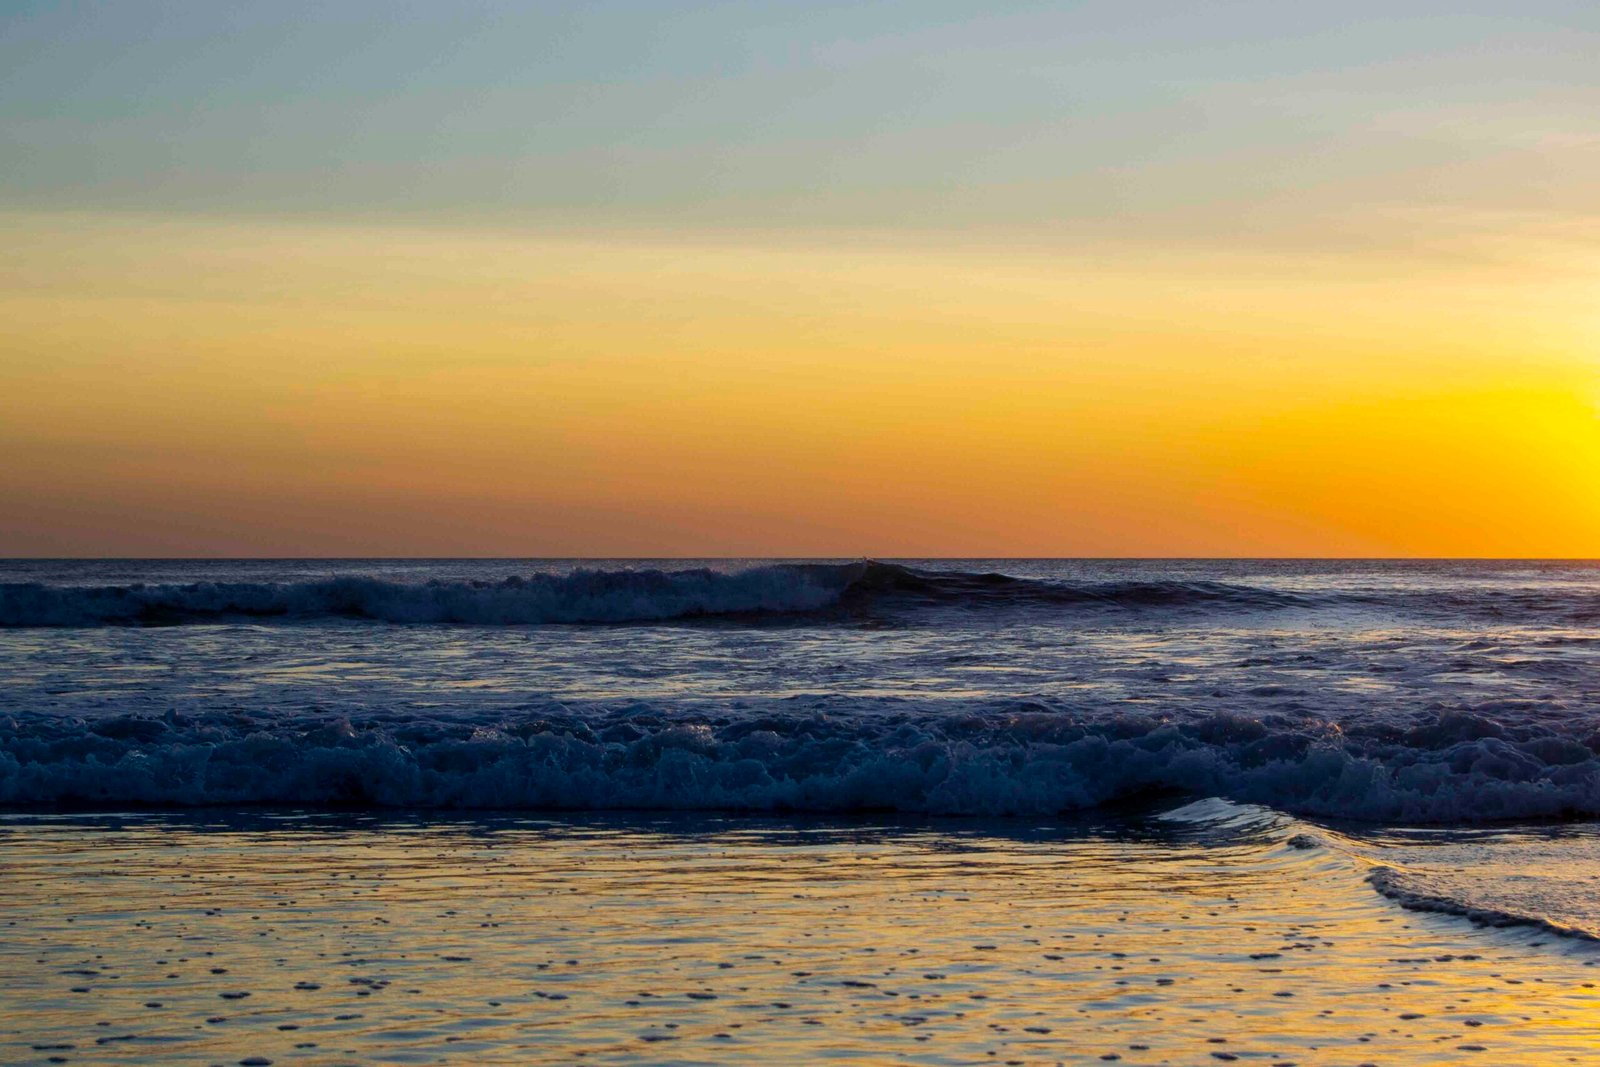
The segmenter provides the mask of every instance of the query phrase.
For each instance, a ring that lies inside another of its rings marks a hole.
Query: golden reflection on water
[[[224,822],[135,817],[124,820],[18,817],[0,822],[4,924],[0,945],[0,1060],[8,1063],[471,1062],[745,1063],[753,1060],[951,1063],[1544,1063],[1583,1062],[1598,1049],[1595,951],[1537,935],[1478,930],[1457,919],[1407,913],[1373,894],[1348,856],[1322,849],[1295,850],[1270,826],[1219,837],[1147,820],[1043,827],[717,819],[389,821],[255,816]]]

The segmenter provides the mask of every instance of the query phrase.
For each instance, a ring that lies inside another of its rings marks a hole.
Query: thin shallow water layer
[[[1485,925],[1527,925],[1600,943],[1600,828],[1593,823],[1455,829],[1419,828],[1360,832],[1357,836],[1329,838],[1373,863],[1369,879],[1376,888],[1411,908],[1463,915]]]
[[[7,876],[0,884],[0,1060],[9,1063],[711,1063],[855,1061],[930,1063],[1578,1063],[1599,1050],[1596,951],[1584,941],[1477,927],[1457,917],[1405,911],[1367,886],[1362,859],[1287,817],[1210,800],[1176,809],[1043,822],[833,820],[820,822],[700,817],[414,819],[295,814],[82,816],[15,815],[0,821]]]

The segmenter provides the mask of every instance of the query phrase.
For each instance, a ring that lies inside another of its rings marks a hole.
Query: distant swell
[[[863,608],[878,602],[986,608],[1051,604],[1127,608],[1152,608],[1197,605],[1271,606],[1293,600],[1284,594],[1226,583],[1173,581],[1062,583],[977,573],[933,571],[866,561],[840,564],[772,564],[729,573],[704,568],[668,571],[650,569],[582,570],[563,575],[536,574],[497,581],[441,581],[410,583],[367,577],[341,577],[290,583],[216,582],[77,587],[24,583],[0,584],[0,627],[58,627],[186,623],[232,618],[286,621],[349,618],[398,623],[448,623],[485,625],[618,623],[710,617],[813,612],[828,608]]]
[[[992,573],[929,570],[870,561],[850,585],[847,595],[860,598],[875,596],[978,607],[1012,604],[1054,604],[1129,608],[1146,607],[1231,606],[1250,608],[1284,606],[1301,602],[1301,598],[1282,592],[1245,585],[1203,580],[1165,580],[1077,582],[1039,580]]]
[[[22,627],[191,622],[233,617],[297,620],[343,617],[401,623],[530,624],[543,623],[611,623],[762,612],[812,611],[836,602],[867,565],[771,565],[730,573],[709,570],[581,570],[565,575],[536,574],[497,581],[440,581],[409,583],[366,577],[342,577],[294,583],[214,583],[77,587],[18,584],[0,585],[0,626]]]

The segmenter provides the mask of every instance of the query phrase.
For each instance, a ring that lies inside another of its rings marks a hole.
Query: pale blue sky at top
[[[211,3],[7,4],[0,26],[0,208],[395,218],[480,224],[645,227],[1035,228],[1222,237],[1314,230],[1359,208],[1586,214],[1592,201],[1600,109],[1600,6],[1589,3],[1473,4],[1094,3],[582,4],[280,3],[244,5]]]

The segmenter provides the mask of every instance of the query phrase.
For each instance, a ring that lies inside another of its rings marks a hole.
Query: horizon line
[[[297,561],[342,562],[373,561],[486,561],[608,562],[665,561],[701,562],[746,560],[776,562],[906,560],[946,561],[1003,560],[1026,562],[1215,562],[1238,561],[1281,562],[1411,562],[1600,563],[1600,556],[1515,556],[1421,555],[1399,556],[1367,555],[1334,556],[1252,555],[1071,555],[1053,556],[1017,555],[888,555],[862,554],[843,556],[817,555],[561,555],[541,556],[501,555],[379,555],[276,555],[32,556],[0,556],[0,563],[27,562],[165,562],[238,561],[281,562]]]

